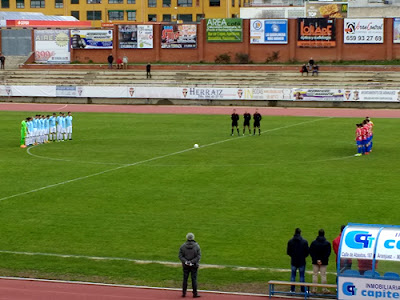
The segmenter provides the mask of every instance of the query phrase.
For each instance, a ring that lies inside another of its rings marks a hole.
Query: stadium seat
[[[370,270],[366,271],[365,270],[364,276],[367,277],[380,277],[380,274],[378,272]]]
[[[398,273],[390,272],[386,272],[383,277],[383,278],[390,279],[400,279],[400,275]]]
[[[358,270],[354,270],[349,269],[345,270],[342,274],[342,275],[347,276],[360,276],[360,274]]]

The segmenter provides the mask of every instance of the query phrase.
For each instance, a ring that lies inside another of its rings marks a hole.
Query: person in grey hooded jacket
[[[193,294],[193,298],[198,298],[199,296],[197,290],[197,273],[199,265],[199,262],[201,258],[201,252],[200,247],[194,239],[194,234],[189,232],[186,236],[187,241],[180,247],[179,254],[179,259],[181,260],[183,269],[183,278],[182,293],[182,297],[186,296],[188,278],[190,273],[191,275]]]

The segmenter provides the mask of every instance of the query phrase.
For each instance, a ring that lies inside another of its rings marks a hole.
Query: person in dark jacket
[[[317,238],[311,243],[310,248],[310,255],[312,259],[313,269],[313,275],[312,277],[313,283],[318,283],[318,273],[320,273],[321,279],[321,284],[326,284],[327,282],[326,272],[330,254],[331,254],[331,244],[327,241],[325,237],[325,233],[323,229],[320,229]],[[329,293],[329,289],[328,291],[325,287],[323,290],[324,293]],[[315,293],[317,289],[313,288],[312,292]]]
[[[152,78],[151,73],[151,65],[149,62],[146,66],[146,76],[147,80],[149,78],[151,79]]]
[[[112,55],[113,54],[110,54],[107,59],[108,63],[108,68],[111,69],[113,68],[113,64],[114,58]]]
[[[200,247],[194,239],[194,234],[189,232],[186,236],[187,241],[180,247],[179,254],[179,259],[181,260],[183,269],[183,278],[182,293],[182,297],[186,296],[188,278],[190,273],[191,275],[193,294],[193,298],[198,298],[199,296],[197,290],[197,273],[199,265],[199,262],[201,258],[201,252]]]
[[[287,253],[291,258],[291,281],[296,281],[297,268],[299,270],[300,282],[305,282],[305,278],[306,258],[309,254],[309,248],[307,240],[303,239],[301,235],[301,228],[296,228],[293,238],[288,241],[287,248]],[[295,292],[295,287],[294,284],[291,288],[291,292]],[[301,292],[305,292],[305,287],[301,286]]]

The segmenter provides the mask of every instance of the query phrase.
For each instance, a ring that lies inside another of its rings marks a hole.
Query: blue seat
[[[396,273],[392,272],[386,272],[383,277],[384,278],[396,279],[400,279],[400,275]]]
[[[360,276],[360,274],[358,270],[354,270],[349,269],[345,270],[344,271],[342,274],[342,275],[347,276]]]
[[[380,277],[380,274],[378,272],[370,270],[366,271],[365,270],[364,276],[367,277]]]

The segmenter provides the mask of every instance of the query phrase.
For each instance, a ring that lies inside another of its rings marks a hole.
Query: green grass
[[[162,115],[74,113],[74,141],[44,145],[30,149],[31,155],[18,147],[19,122],[28,113],[16,112],[0,112],[0,198],[72,180],[66,183],[0,201],[0,250],[178,262],[178,250],[187,232],[193,231],[202,249],[202,263],[229,266],[221,269],[201,269],[199,275],[200,287],[225,290],[266,292],[265,283],[271,279],[289,280],[289,274],[263,269],[258,271],[238,270],[234,266],[269,268],[290,268],[290,261],[286,253],[286,244],[297,226],[302,229],[304,237],[311,243],[320,228],[324,228],[329,241],[337,236],[340,226],[349,222],[397,224],[399,219],[393,209],[400,193],[397,176],[400,163],[398,157],[399,119],[375,119],[375,150],[369,157],[351,157],[355,153],[354,138],[355,123],[360,119],[342,118],[281,117],[263,117],[262,130],[278,129],[259,136],[230,137],[230,116],[188,115]],[[154,264],[137,264],[129,261],[99,260],[75,257],[56,257],[0,253],[0,274],[176,287],[180,286],[181,268]],[[216,143],[207,147],[184,152],[197,142],[200,146]],[[332,253],[329,271],[334,272],[334,257]],[[334,282],[335,276],[330,274],[329,281]],[[308,271],[312,263],[308,260]]]

